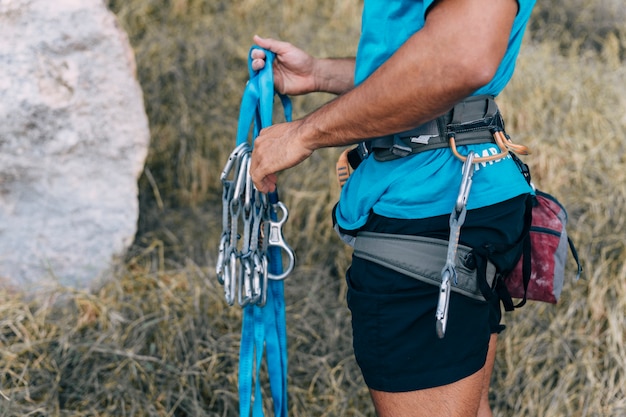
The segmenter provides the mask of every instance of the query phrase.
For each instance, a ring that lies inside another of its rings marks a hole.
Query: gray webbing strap
[[[441,271],[446,262],[448,244],[446,240],[416,236],[379,233],[371,232],[359,232],[354,245],[354,255],[363,259],[371,261],[429,284],[439,287],[442,279]],[[486,301],[479,286],[475,264],[470,253],[473,249],[459,244],[457,252],[457,281],[452,283],[451,290],[477,300]],[[491,288],[496,272],[495,266],[489,262],[487,266],[487,283]]]
[[[494,142],[493,130],[504,130],[504,123],[493,96],[485,95],[479,96],[471,96],[455,105],[453,109],[436,119],[410,130],[391,135],[370,139],[367,145],[378,161],[389,161],[416,153],[449,147],[449,135],[454,135],[457,146]]]

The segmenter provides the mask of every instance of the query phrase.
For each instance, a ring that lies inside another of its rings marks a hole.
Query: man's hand
[[[315,84],[314,71],[316,59],[305,52],[289,43],[267,38],[262,38],[255,34],[253,39],[256,44],[264,49],[272,51],[275,55],[275,59],[273,64],[274,82],[276,90],[282,94],[293,95],[299,95],[309,93],[315,91]],[[265,67],[265,63],[266,55],[264,51],[259,49],[254,49],[251,54],[253,70],[257,71]]]
[[[354,87],[354,58],[316,58],[289,43],[268,38],[262,38],[254,35],[253,41],[259,46],[274,53],[275,57],[273,68],[275,88],[280,93],[290,95],[300,95],[315,92],[326,92],[336,94],[344,93]],[[251,56],[253,60],[252,65],[253,70],[257,71],[264,68],[266,56],[264,50],[254,49]]]
[[[250,168],[250,174],[254,183],[258,190],[265,193],[276,190],[276,173],[296,165],[303,161],[311,155],[313,150],[305,147],[303,143],[299,138],[303,137],[301,130],[304,124],[302,120],[292,122],[277,124],[261,130],[254,142],[254,146],[252,156]]]

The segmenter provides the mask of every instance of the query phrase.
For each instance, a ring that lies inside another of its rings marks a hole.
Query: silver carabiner
[[[442,282],[440,287],[436,315],[436,331],[439,338],[444,338],[447,325],[451,287],[451,276],[453,271],[455,275],[456,273],[455,269],[445,268],[442,274]]]
[[[243,216],[245,220],[249,220],[252,215],[253,206],[252,208],[253,201],[252,201],[254,193],[254,187],[252,179],[249,173],[251,159],[248,157],[246,160],[246,178],[244,194],[244,202],[243,206],[244,212]]]
[[[462,170],[462,179],[458,195],[455,206],[455,210],[458,214],[466,207],[469,194],[472,184],[472,179],[474,171],[474,165],[473,161],[475,157],[475,153],[472,151],[470,151],[467,156],[464,162]]]
[[[436,314],[436,331],[439,338],[444,338],[446,329],[449,311],[449,305],[452,281],[457,285],[456,259],[461,226],[464,223],[467,211],[467,202],[472,183],[472,178],[474,171],[474,166],[473,162],[475,153],[471,150],[463,164],[462,179],[455,205],[451,214],[449,223],[450,227],[450,232],[447,251],[446,262],[441,274],[442,279],[440,286]]]
[[[241,154],[250,152],[250,147],[248,143],[244,142],[236,147],[231,153],[227,162],[220,176],[220,181],[224,182],[232,170],[234,165],[239,162]]]
[[[267,290],[267,285],[263,285],[262,279],[265,279],[265,284],[267,281],[267,277],[264,270],[263,263],[260,256],[258,252],[254,252],[251,257],[252,271],[252,294],[250,302],[254,304],[260,305],[261,301],[266,298],[263,292]]]
[[[225,271],[224,280],[224,290],[226,302],[231,306],[234,304],[236,296],[237,288],[237,277],[241,275],[240,272],[239,264],[237,261],[237,256],[235,250],[231,250],[227,260]]]
[[[268,247],[277,247],[281,249],[285,252],[288,258],[288,264],[281,274],[276,275],[268,272],[268,278],[274,280],[281,280],[285,279],[295,266],[295,254],[293,250],[286,242],[283,235],[282,228],[288,217],[288,211],[285,205],[280,201],[272,205],[274,209],[278,208],[282,211],[282,215],[277,221],[270,220],[269,223]]]
[[[266,303],[267,299],[268,283],[268,260],[266,256],[262,256],[260,259],[260,264],[254,266],[257,267],[258,265],[259,270],[260,294],[260,298],[257,303],[262,308]]]
[[[241,258],[242,269],[241,274],[239,278],[239,290],[238,299],[239,305],[243,307],[251,303],[253,298],[252,289],[252,285],[253,269],[251,260],[250,256],[245,258]]]
[[[216,273],[218,281],[222,286],[224,283],[225,264],[226,258],[225,253],[230,239],[229,235],[226,231],[225,233],[223,233],[220,241],[219,248],[218,256],[216,264]]]
[[[232,198],[239,200],[243,199],[245,191],[245,185],[247,181],[247,175],[249,163],[250,158],[249,153],[244,153],[241,157],[237,175],[235,179],[235,187],[234,192]]]

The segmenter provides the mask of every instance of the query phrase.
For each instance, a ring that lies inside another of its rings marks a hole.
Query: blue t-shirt
[[[337,222],[343,229],[354,230],[364,225],[371,210],[380,215],[392,218],[419,219],[450,213],[454,207],[462,175],[462,163],[447,148],[425,152],[391,161],[380,162],[371,157],[363,161],[343,187],[339,204],[336,211]],[[358,85],[381,65],[413,34],[424,26],[426,12],[435,0],[365,0],[362,19],[362,32],[356,58],[355,80]],[[475,170],[467,208],[472,209],[491,205],[532,191],[515,163],[509,156],[497,161],[477,164]],[[512,30],[507,51],[492,81],[474,93],[497,96],[509,81],[512,75],[524,32],[535,0],[518,0],[519,8]],[[460,153],[465,154],[473,149],[480,157],[501,152],[493,143],[457,147]]]

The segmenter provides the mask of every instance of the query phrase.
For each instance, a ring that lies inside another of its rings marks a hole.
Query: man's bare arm
[[[517,10],[516,0],[440,0],[429,14],[424,28],[411,37],[394,55],[364,82],[302,119],[264,129],[256,140],[252,160],[251,175],[260,191],[271,191],[275,186],[275,173],[300,163],[316,149],[323,147],[347,145],[364,139],[409,129],[443,114],[455,104],[489,82],[493,77],[506,50],[510,32]]]
[[[301,129],[308,145],[312,148],[349,144],[366,138],[384,135],[412,128],[445,113],[456,103],[491,81],[505,53],[517,6],[515,0],[443,0],[428,15],[425,27],[413,36],[383,65],[361,85],[313,113],[304,118]]]

